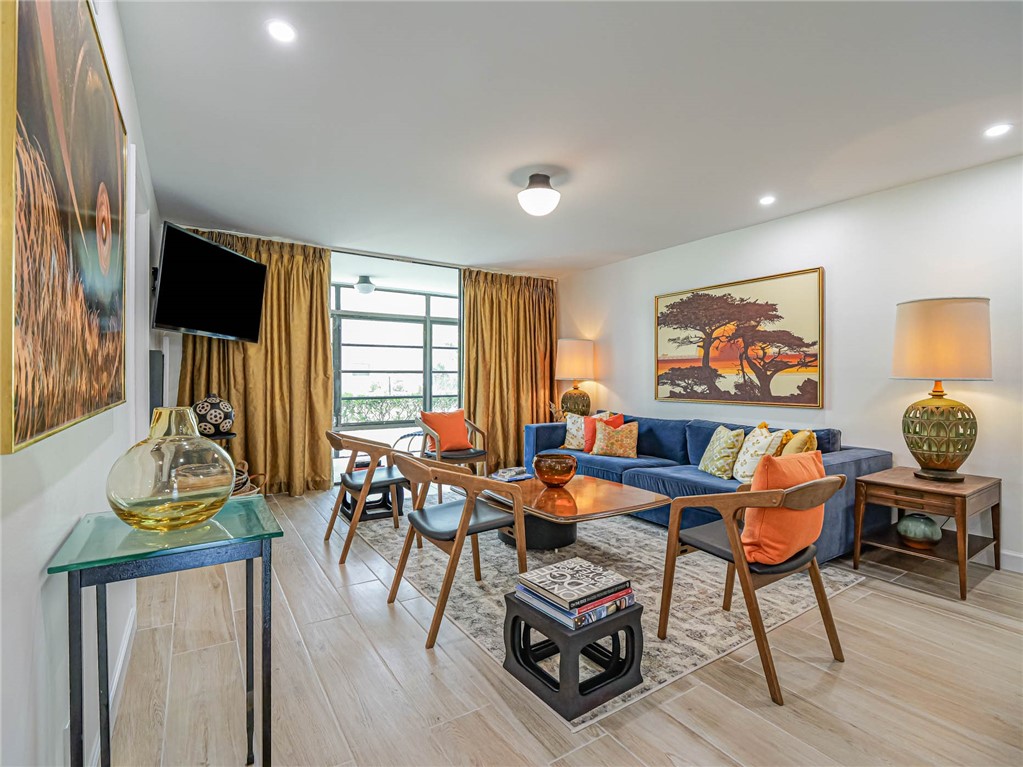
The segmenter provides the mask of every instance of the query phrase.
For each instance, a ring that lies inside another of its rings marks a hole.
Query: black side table
[[[572,720],[643,682],[640,667],[643,645],[641,621],[642,605],[634,604],[594,623],[573,630],[515,597],[515,591],[505,595],[506,611],[504,630],[506,653],[504,668],[565,719]],[[580,682],[580,656],[585,657],[604,670]],[[559,679],[555,678],[540,666],[539,662],[559,654]],[[547,637],[534,642],[531,635],[534,630]],[[609,638],[611,643],[610,649],[598,642]]]
[[[81,518],[49,564],[48,574],[68,573],[70,724],[70,754],[73,767],[84,765],[82,621],[82,588],[96,586],[100,746],[102,767],[110,766],[109,677],[108,665],[106,583],[244,560],[246,564],[246,699],[247,764],[254,763],[253,559],[262,558],[262,764],[271,764],[271,542],[284,533],[261,495],[232,498],[214,518],[196,527],[162,533],[137,530],[120,521],[113,512],[94,513]]]

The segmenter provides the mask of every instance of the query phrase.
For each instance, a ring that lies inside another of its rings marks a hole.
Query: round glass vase
[[[210,440],[200,435],[195,414],[187,407],[154,409],[149,437],[131,448],[115,462],[107,477],[106,492],[109,505],[121,520],[140,530],[169,531],[201,524],[218,513],[232,493],[235,478],[233,462],[226,451]]]

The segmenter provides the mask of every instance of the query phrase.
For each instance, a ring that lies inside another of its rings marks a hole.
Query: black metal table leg
[[[253,742],[254,738],[254,681],[253,642],[253,559],[245,560],[246,584],[246,695],[246,716],[247,750],[246,765],[254,764]]]
[[[82,651],[81,574],[77,571],[69,571],[68,576],[69,649],[69,683],[70,695],[69,704],[70,726],[70,759],[72,767],[82,767],[84,763]]]
[[[262,542],[262,650],[261,654],[262,676],[262,764],[267,767],[271,764],[271,603],[272,599],[271,586],[271,540],[267,539]]]
[[[111,760],[110,749],[110,743],[109,670],[108,665],[109,661],[107,631],[107,592],[105,583],[98,583],[96,587],[97,615],[97,647],[98,669],[99,719],[100,753],[100,759],[101,767],[110,767]]]

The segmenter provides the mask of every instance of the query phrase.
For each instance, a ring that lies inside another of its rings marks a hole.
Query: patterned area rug
[[[577,543],[556,551],[528,551],[529,569],[577,556],[604,565],[631,579],[637,602],[643,605],[644,649],[641,666],[644,683],[569,723],[572,729],[578,730],[754,640],[738,581],[731,612],[721,610],[726,564],[701,552],[679,557],[667,639],[661,642],[656,636],[665,549],[666,529],[627,515],[579,524]],[[504,662],[503,624],[505,613],[504,594],[514,589],[517,579],[515,550],[498,539],[496,533],[480,534],[482,582],[473,579],[470,545],[465,544],[445,615],[500,664]],[[808,576],[803,573],[769,585],[757,592],[768,631],[817,606]],[[423,549],[413,548],[403,577],[435,604],[447,561],[447,554],[425,541]],[[408,522],[402,517],[400,530],[394,530],[388,519],[360,524],[358,534],[394,566],[398,561]],[[827,566],[821,570],[830,597],[862,581],[862,576]]]

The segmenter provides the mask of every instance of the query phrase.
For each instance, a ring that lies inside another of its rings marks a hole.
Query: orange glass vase
[[[577,461],[575,457],[568,454],[538,454],[533,461],[533,468],[535,476],[548,487],[555,488],[564,486],[575,476],[577,469]]]

